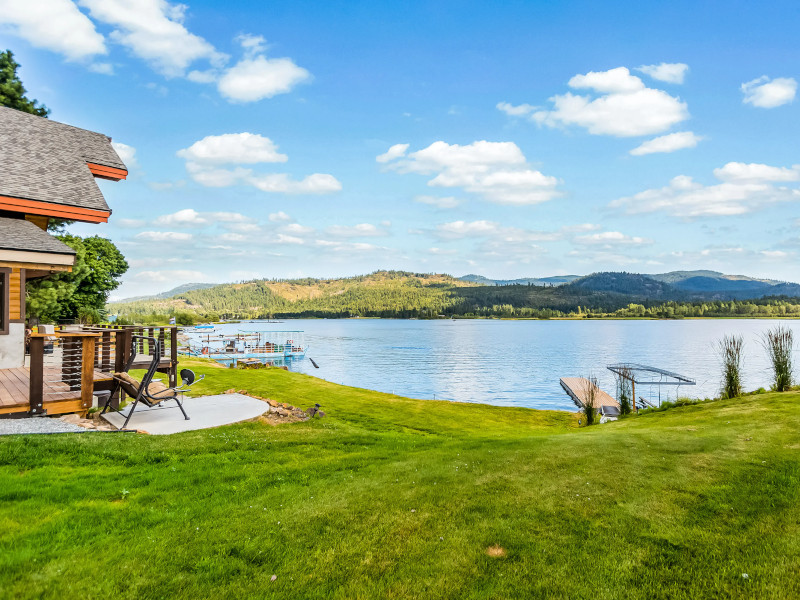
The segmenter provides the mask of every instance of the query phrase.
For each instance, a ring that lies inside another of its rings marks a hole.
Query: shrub
[[[721,393],[721,398],[734,398],[742,395],[741,367],[742,353],[744,343],[742,336],[726,335],[718,343],[718,351],[722,362],[723,370]]]
[[[762,343],[767,351],[772,365],[773,375],[773,389],[780,392],[789,390],[792,385],[792,361],[793,333],[791,329],[779,325],[763,334]]]

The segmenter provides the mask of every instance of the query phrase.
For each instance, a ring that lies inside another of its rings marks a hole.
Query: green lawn
[[[126,433],[0,437],[0,597],[7,598],[551,598],[800,598],[800,393],[768,394],[673,409],[591,428],[578,428],[575,414],[415,400],[340,386],[283,370],[235,371],[188,360],[208,377],[197,386],[204,394],[234,388],[304,407],[320,402],[326,418],[276,427],[256,422],[164,437]]]

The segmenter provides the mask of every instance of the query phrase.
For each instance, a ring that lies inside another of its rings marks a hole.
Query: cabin
[[[104,364],[109,372],[122,357],[114,357],[113,332],[88,330],[56,331],[26,335],[26,282],[73,269],[75,251],[47,232],[51,218],[90,223],[108,222],[111,211],[97,183],[97,178],[120,182],[127,177],[127,168],[112,146],[108,136],[5,107],[0,107],[0,416],[25,412],[29,414],[53,414],[84,411],[90,406],[99,381],[108,381],[111,376],[96,369]],[[31,353],[26,362],[26,342]],[[46,354],[45,346],[55,348]]]

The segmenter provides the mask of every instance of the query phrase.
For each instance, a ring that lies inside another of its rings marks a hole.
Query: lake
[[[217,326],[215,333],[233,334],[243,330],[304,330],[308,358],[287,362],[288,368],[338,383],[416,398],[431,398],[533,408],[577,410],[559,384],[559,377],[596,375],[601,388],[615,396],[615,379],[605,366],[622,361],[660,367],[696,379],[697,386],[680,386],[678,394],[690,397],[712,397],[718,394],[720,382],[720,364],[714,345],[725,334],[742,334],[745,340],[743,381],[746,390],[769,386],[770,370],[760,335],[780,323],[794,329],[795,338],[800,340],[800,322],[769,320],[598,321],[402,320],[352,319],[340,320],[297,319],[281,323],[247,322]],[[676,391],[671,385],[661,395],[674,399]],[[637,385],[637,395],[648,397],[648,391]],[[308,356],[320,366],[315,369]],[[658,398],[657,388],[650,397]]]

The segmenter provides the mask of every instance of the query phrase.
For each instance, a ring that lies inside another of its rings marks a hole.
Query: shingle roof
[[[0,249],[56,253],[57,254],[75,254],[74,250],[33,223],[22,219],[0,217]]]
[[[104,211],[110,210],[86,162],[127,170],[112,146],[107,136],[61,123],[6,107],[0,107],[0,195]]]

